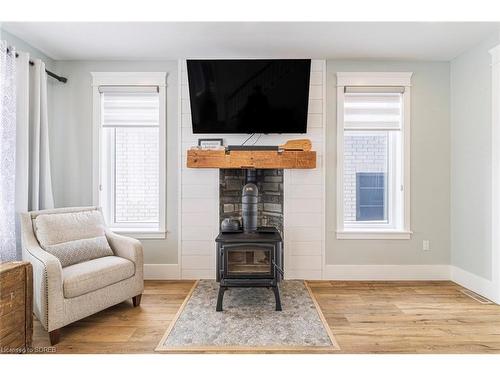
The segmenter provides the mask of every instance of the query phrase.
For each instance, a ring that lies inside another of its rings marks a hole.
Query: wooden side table
[[[33,313],[32,309],[33,293],[33,284],[32,267],[30,262],[18,261],[0,263],[0,353],[24,353],[32,346],[33,324]]]

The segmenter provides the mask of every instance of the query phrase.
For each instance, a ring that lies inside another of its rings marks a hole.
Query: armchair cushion
[[[64,298],[73,298],[108,286],[129,278],[133,276],[135,272],[135,266],[133,262],[123,258],[115,256],[108,256],[99,258],[62,268],[63,290]]]
[[[58,213],[42,214],[38,215],[33,221],[34,229],[35,234],[42,248],[53,245],[66,242],[97,237],[105,235],[105,227],[103,218],[101,212],[97,210]]]
[[[104,221],[101,212],[96,209],[87,211],[51,213],[37,215],[33,222],[35,234],[41,247],[46,251],[59,259],[62,267],[64,267],[101,257],[114,255],[105,236]]]
[[[111,249],[105,236],[99,236],[99,237],[77,240],[61,243],[55,245],[45,246],[44,250],[58,258],[61,263],[61,266],[64,267],[102,257],[115,255]]]

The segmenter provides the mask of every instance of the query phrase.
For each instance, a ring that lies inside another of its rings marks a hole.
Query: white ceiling
[[[186,57],[254,57],[360,59],[390,59],[447,61],[452,59],[489,36],[499,32],[500,23],[479,23],[475,22],[439,23],[413,22],[409,23],[331,22],[314,23],[296,22],[243,23],[199,22],[192,23],[172,22],[77,23],[53,22],[2,22],[3,29],[24,40],[55,60],[147,60],[174,59]]]

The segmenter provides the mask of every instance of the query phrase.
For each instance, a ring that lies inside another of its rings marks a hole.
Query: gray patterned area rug
[[[222,313],[215,310],[219,284],[212,280],[202,280],[196,282],[155,351],[162,352],[306,352],[328,352],[340,349],[307,285],[303,281],[285,280],[280,285],[281,299],[283,311],[275,311],[274,295],[271,289],[261,288],[229,288],[225,293]]]

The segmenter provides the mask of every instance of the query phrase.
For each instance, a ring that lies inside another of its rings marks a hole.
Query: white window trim
[[[410,148],[411,94],[411,82],[412,72],[337,72],[337,189],[336,193],[337,213],[337,220],[336,239],[410,239],[412,234],[410,222],[410,158],[411,152]],[[402,126],[403,154],[403,174],[402,179],[404,188],[403,195],[403,222],[402,229],[398,230],[383,228],[344,228],[344,219],[343,185],[344,147],[344,92],[345,86],[402,86],[406,88],[403,97],[403,122]]]
[[[101,120],[101,95],[98,87],[107,85],[114,86],[157,86],[159,90],[160,109],[159,120],[159,130],[160,138],[159,142],[160,152],[159,166],[160,170],[159,203],[159,229],[155,230],[120,229],[114,229],[115,232],[126,234],[132,237],[140,239],[162,239],[166,238],[166,86],[167,72],[91,72],[92,78],[93,102],[93,173],[92,192],[93,204],[101,207],[99,188],[101,184],[100,177],[100,161],[102,158],[102,153],[100,136]]]

